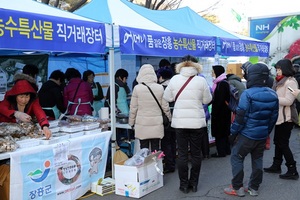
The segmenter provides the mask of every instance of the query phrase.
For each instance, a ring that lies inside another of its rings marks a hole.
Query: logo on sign
[[[256,31],[269,31],[270,29],[270,24],[262,24],[260,25],[256,25],[255,28]]]
[[[51,163],[49,160],[46,160],[44,163],[44,170],[38,169],[34,170],[36,171],[31,172],[26,176],[29,176],[30,177],[32,181],[37,182],[42,182],[48,175],[50,171],[50,167]]]
[[[68,163],[65,165],[57,169],[57,175],[60,182],[66,185],[69,185],[73,183],[79,178],[81,171],[81,164],[78,157],[77,157],[73,155],[69,155],[68,158]]]

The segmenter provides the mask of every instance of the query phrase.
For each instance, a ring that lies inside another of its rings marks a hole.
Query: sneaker
[[[258,191],[253,189],[249,187],[250,188],[245,188],[245,192],[247,192],[251,195],[249,196],[258,196]]]
[[[242,197],[246,196],[245,195],[245,192],[243,187],[242,187],[237,190],[235,190],[232,186],[231,184],[229,188],[225,188],[224,191],[226,194],[231,195]]]

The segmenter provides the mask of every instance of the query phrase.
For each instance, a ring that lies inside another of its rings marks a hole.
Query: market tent
[[[67,52],[100,54],[107,52],[106,48],[111,46],[111,28],[107,25],[94,20],[89,19],[40,3],[30,0],[1,0],[0,9],[0,50],[34,51],[42,51],[54,53]]]
[[[226,56],[253,56],[268,57],[269,43],[263,42],[249,37],[241,36],[229,32],[207,21],[188,7],[181,8],[176,10],[151,10],[141,6],[132,3],[126,0],[92,0],[92,1],[73,13],[75,13],[101,22],[110,23],[118,26],[125,27],[127,35],[132,35],[136,38],[145,38],[143,42],[133,40],[132,43],[141,43],[140,48],[130,49],[133,54],[142,55],[157,55],[158,48],[150,48],[146,45],[150,43],[148,39],[155,39],[158,41],[162,41],[169,36],[171,39],[176,34],[176,41],[182,41],[183,45],[192,43],[191,41],[195,43],[196,47],[189,53],[198,57],[197,52],[202,48],[211,48],[211,52],[207,56],[213,56],[213,51],[218,52],[218,54]],[[114,31],[114,45],[118,47],[119,43],[121,48],[125,43],[126,37],[120,37],[123,35],[118,35],[120,31]],[[178,52],[174,54],[167,49],[163,52],[165,56],[178,56]],[[216,37],[216,44],[211,44],[212,40],[208,40],[204,37]],[[149,48],[147,52],[141,52],[138,50],[146,47]],[[180,56],[185,55],[186,51],[183,52]],[[171,45],[175,43],[175,41],[171,41]],[[123,48],[128,50],[128,46]],[[200,48],[196,45],[200,44]]]

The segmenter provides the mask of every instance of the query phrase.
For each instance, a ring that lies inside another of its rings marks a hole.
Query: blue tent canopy
[[[171,33],[182,34],[188,34],[187,38],[197,36],[216,37],[216,52],[221,55],[226,56],[253,56],[268,57],[269,49],[269,43],[260,41],[252,38],[231,33],[209,22],[188,7],[175,10],[151,10],[141,6],[132,3],[126,0],[91,0],[93,1],[74,12],[77,14],[92,19],[103,22],[130,28],[139,29],[139,33],[150,31],[155,31],[159,34],[169,35],[172,39]],[[157,55],[157,49],[152,51],[142,52],[137,49],[131,54]],[[164,56],[178,56],[178,52],[164,51]],[[121,40],[114,44],[124,44],[118,34],[114,37]],[[199,52],[195,51],[190,53],[192,55],[199,56]],[[147,38],[147,32],[143,35]],[[182,56],[187,53],[182,52]],[[210,55],[201,55],[204,56],[212,56]]]

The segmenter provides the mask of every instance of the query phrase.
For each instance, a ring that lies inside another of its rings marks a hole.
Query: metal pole
[[[115,75],[114,64],[114,48],[109,48],[109,67],[110,93],[110,98],[111,114],[110,112],[111,128],[112,133],[111,142],[111,152],[112,178],[114,178],[114,165],[113,158],[115,154],[116,150],[116,129],[115,124],[116,120],[115,113],[115,106],[116,108],[115,101],[115,80],[114,73]]]

